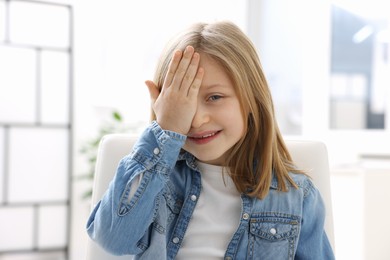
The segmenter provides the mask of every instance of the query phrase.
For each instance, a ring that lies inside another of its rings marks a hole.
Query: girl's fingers
[[[199,53],[194,53],[192,57],[191,61],[183,78],[181,83],[181,87],[180,88],[183,92],[188,93],[189,89],[193,83],[194,80],[197,75],[199,66],[200,57]]]
[[[178,66],[175,73],[171,84],[170,84],[173,88],[177,89],[181,89],[183,79],[186,74],[194,54],[194,48],[191,46],[187,46],[185,50]]]
[[[197,71],[196,75],[190,86],[188,90],[187,96],[190,98],[196,98],[198,95],[201,84],[203,79],[204,74],[204,70],[201,66]]]
[[[176,51],[175,51],[171,60],[170,63],[167,74],[164,80],[163,87],[164,88],[166,88],[170,86],[174,77],[178,66],[181,60],[182,56],[182,51],[178,50]]]

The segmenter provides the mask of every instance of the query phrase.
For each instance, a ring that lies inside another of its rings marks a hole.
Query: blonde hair
[[[183,50],[189,45],[193,46],[197,52],[207,54],[221,64],[231,78],[244,115],[248,116],[246,129],[246,133],[242,139],[232,147],[227,158],[226,164],[229,168],[231,177],[238,191],[246,194],[251,197],[264,198],[268,193],[274,173],[278,181],[278,190],[287,191],[289,186],[297,187],[288,173],[293,172],[302,173],[295,167],[284,142],[276,122],[272,97],[255,48],[250,40],[241,30],[238,26],[227,20],[213,23],[197,23],[191,26],[171,40],[164,50],[157,66],[154,82],[161,88],[168,70],[169,63],[174,51],[178,49]],[[152,121],[156,117],[152,111]]]

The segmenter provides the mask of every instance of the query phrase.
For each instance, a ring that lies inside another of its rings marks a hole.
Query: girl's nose
[[[200,104],[198,104],[198,106],[192,122],[191,127],[197,129],[195,128],[199,128],[204,124],[210,121],[210,117],[209,113],[205,107]]]

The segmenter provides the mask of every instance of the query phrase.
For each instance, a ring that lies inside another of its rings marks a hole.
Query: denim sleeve
[[[325,215],[325,207],[321,195],[310,180],[307,180],[304,190],[303,210],[301,230],[295,257],[296,260],[310,260],[314,259],[319,260],[331,260],[335,259],[332,248],[326,234],[324,229]]]
[[[134,146],[132,153],[123,158],[119,164],[114,178],[111,182],[108,189],[92,212],[87,222],[87,232],[89,236],[107,251],[115,255],[138,254],[142,251],[137,245],[140,240],[148,233],[147,231],[153,222],[156,213],[159,195],[163,189],[168,179],[170,173],[174,167],[181,149],[184,144],[186,137],[177,133],[162,130],[156,122],[153,122],[142,134]],[[137,180],[137,178],[142,173],[142,178],[135,193],[131,192],[132,180]]]

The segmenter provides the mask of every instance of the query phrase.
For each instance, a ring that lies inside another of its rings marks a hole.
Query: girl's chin
[[[218,155],[212,154],[207,154],[207,151],[201,151],[193,149],[191,149],[191,147],[187,145],[185,145],[182,149],[191,154],[199,161],[207,164],[223,166],[225,162],[225,154],[216,154]]]
[[[198,156],[194,155],[198,161],[202,162],[203,163],[214,165],[220,166],[224,165],[224,162],[223,157],[216,157],[218,158],[209,157],[205,158],[205,156]]]

